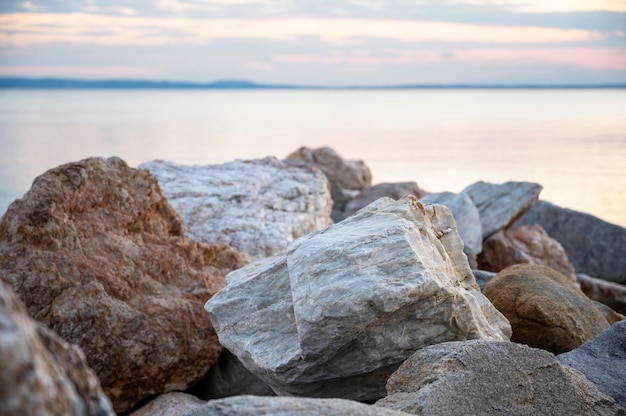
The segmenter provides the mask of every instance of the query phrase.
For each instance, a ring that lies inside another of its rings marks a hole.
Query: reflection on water
[[[541,197],[559,205],[591,213],[609,221],[626,226],[626,141],[626,90],[520,90],[312,91],[0,91],[0,211],[26,191],[36,176],[57,165],[91,156],[119,156],[133,166],[157,158],[189,164],[220,163],[239,158],[248,159],[272,155],[282,158],[303,144],[310,147],[333,146],[343,157],[364,160],[372,170],[375,182],[416,180],[422,188],[432,191],[457,191],[478,180],[496,182],[523,180],[540,182],[544,187]]]

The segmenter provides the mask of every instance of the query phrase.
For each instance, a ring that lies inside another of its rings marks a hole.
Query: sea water
[[[544,187],[540,197],[561,206],[589,213],[626,227],[626,89],[545,89],[465,90],[438,90],[57,90],[0,90],[0,215],[9,203],[25,194],[35,177],[58,165],[92,156],[119,156],[132,166],[154,159],[164,159],[184,164],[212,164],[271,156],[283,158],[301,146],[312,147],[331,146],[345,159],[361,159],[372,169],[374,183],[414,181],[427,191],[458,191],[479,180],[497,183],[513,180],[538,182]]]

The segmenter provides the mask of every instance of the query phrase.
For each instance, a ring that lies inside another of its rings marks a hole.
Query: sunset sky
[[[0,76],[63,77],[96,79],[113,78],[208,82],[219,80],[246,80],[265,83],[283,83],[317,85],[380,85],[418,83],[494,83],[579,84],[626,83],[626,0],[318,0],[312,1],[272,0],[214,0],[100,1],[40,0],[24,1],[0,0]]]

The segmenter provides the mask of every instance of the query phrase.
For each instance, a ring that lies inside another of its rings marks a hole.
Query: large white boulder
[[[359,400],[371,400],[383,397],[386,378],[412,353],[423,346],[454,340],[477,339],[508,340],[511,330],[508,322],[481,293],[468,265],[454,220],[448,209],[441,205],[421,205],[414,196],[397,200],[381,198],[351,217],[320,232],[312,233],[292,243],[284,253],[248,265],[229,274],[226,287],[207,302],[205,307],[223,346],[235,354],[247,368],[267,382],[277,393],[315,397],[331,396]]]
[[[322,172],[313,166],[295,161],[280,161],[273,157],[245,161],[239,160],[217,165],[179,165],[172,162],[157,160],[145,163],[139,166],[150,171],[158,180],[163,192],[183,220],[189,239],[206,244],[225,242],[245,253],[257,258],[269,256],[281,252],[293,240],[310,232],[327,227],[331,222],[332,201],[328,181]]]

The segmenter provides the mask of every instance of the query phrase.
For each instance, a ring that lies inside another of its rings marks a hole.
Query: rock
[[[280,161],[272,157],[261,159],[245,161],[238,160],[224,164],[187,166],[165,161],[153,161],[139,165],[156,176],[164,193],[184,221],[189,239],[206,244],[227,243],[247,254],[257,258],[269,256],[283,251],[290,242],[301,236],[329,226],[332,206],[328,181],[318,169],[298,162]]]
[[[111,403],[102,391],[98,379],[88,366],[84,355],[80,348],[66,343],[43,325],[32,320],[9,286],[0,281],[0,364],[0,414],[5,416],[20,415],[72,415],[99,416],[114,415]]]
[[[374,400],[384,396],[384,383],[390,373],[415,350],[429,344],[460,339],[508,339],[509,324],[482,295],[467,264],[453,219],[446,207],[439,205],[422,206],[413,196],[396,201],[383,197],[347,219],[320,232],[310,234],[291,244],[285,253],[253,263],[228,274],[226,287],[205,304],[222,344],[237,356],[246,367],[264,380],[280,395],[305,395],[311,397],[336,397],[357,400]]]
[[[406,360],[390,378],[387,384],[388,396],[377,402],[376,406],[393,409],[417,415],[575,415],[624,415],[623,411],[611,397],[603,394],[581,374],[566,366],[561,365],[551,353],[515,343],[478,340],[461,342],[448,342],[423,348]]]
[[[134,411],[130,416],[199,416],[204,406],[206,408],[207,402],[189,394],[178,392],[171,392],[159,396],[145,405]]]
[[[539,226],[522,226],[513,230],[500,231],[492,235],[483,242],[483,250],[478,259],[478,268],[484,270],[498,272],[511,265],[523,263],[542,264],[564,275],[574,282],[577,282],[575,271],[560,243],[552,238]]]
[[[120,158],[91,158],[52,169],[35,179],[30,191],[10,205],[0,224],[0,279],[12,285],[33,318],[47,325],[66,341],[80,346],[117,412],[127,411],[143,398],[175,389],[184,389],[200,380],[219,355],[221,348],[202,304],[224,285],[225,273],[244,264],[239,253],[226,245],[205,246],[183,238],[184,225],[161,192],[157,181],[148,171],[129,168]]]
[[[568,209],[562,208],[545,201],[537,201],[539,202],[512,226],[517,227],[521,225],[540,225],[553,238],[560,242],[577,272],[622,284],[626,284],[626,256],[622,254],[626,252],[626,228],[603,221],[591,215]]]
[[[302,147],[289,155],[287,159],[304,161],[317,167],[327,176],[330,182],[336,184],[343,189],[356,190],[362,190],[370,186],[372,182],[372,175],[370,170],[364,162],[359,160],[344,160],[336,151],[329,147],[323,147],[316,149],[311,149],[307,147]]]
[[[569,351],[576,348],[586,341],[591,339],[608,327],[608,323],[602,314],[571,280],[559,273],[545,266],[532,264],[520,264],[506,268],[496,275],[486,286],[483,292],[496,308],[505,315],[510,322],[513,332],[511,341],[527,344],[532,347],[541,348],[556,354]]]
[[[460,236],[464,244],[464,251],[467,256],[471,266],[476,268],[476,256],[482,252],[482,228],[480,216],[478,210],[470,198],[464,194],[456,194],[449,192],[443,192],[441,193],[430,194],[420,198],[422,203],[430,204],[435,203],[447,206],[454,217],[458,230]]]
[[[606,305],[600,302],[594,300],[593,302],[597,309],[602,313],[609,323],[611,325],[622,320],[626,319],[626,317],[612,309]]]
[[[598,301],[623,314],[626,314],[626,286],[601,279],[594,278],[585,274],[580,273],[576,275],[582,291],[591,299]]]
[[[562,364],[568,365],[581,372],[602,392],[614,398],[619,405],[626,408],[626,321],[621,321],[611,326],[594,338],[574,350],[557,356],[558,361]]]
[[[241,416],[380,416],[407,416],[404,413],[388,409],[383,409],[349,400],[337,399],[326,399],[283,397],[238,396],[206,402],[200,402],[197,398],[181,393],[171,393],[159,397],[134,413],[130,416],[230,416],[234,415]]]
[[[461,194],[469,197],[478,209],[482,226],[482,236],[484,240],[499,230],[507,228],[529,209],[535,203],[542,188],[539,184],[527,182],[507,182],[503,184],[493,184],[480,181],[473,184],[465,188]]]
[[[246,369],[236,357],[226,349],[223,349],[217,362],[211,368],[203,380],[195,386],[188,390],[187,392],[203,400],[217,399],[227,397],[239,395],[271,396],[275,396],[274,392],[266,383]]]
[[[347,217],[353,214],[360,209],[368,205],[381,197],[387,197],[395,199],[399,199],[407,195],[413,195],[419,199],[427,193],[420,189],[416,182],[401,182],[399,183],[382,183],[371,186],[365,189],[347,203],[344,209],[344,217]]]
[[[485,270],[472,269],[472,272],[476,281],[482,291],[485,287],[488,282],[495,277],[496,273],[495,272],[483,271]]]

